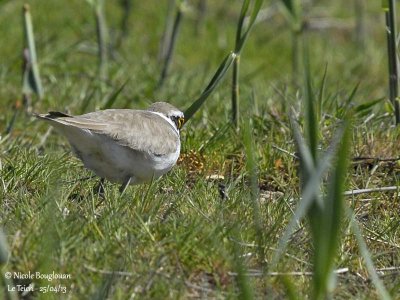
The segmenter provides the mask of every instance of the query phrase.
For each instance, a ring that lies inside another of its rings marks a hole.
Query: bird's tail
[[[61,112],[53,111],[48,112],[50,113],[44,114],[38,114],[34,113],[33,115],[38,118],[41,119],[48,120],[52,120],[63,117],[72,117],[72,116]]]

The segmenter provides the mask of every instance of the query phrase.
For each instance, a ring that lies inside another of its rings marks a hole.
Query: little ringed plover
[[[155,102],[147,110],[111,109],[93,112],[77,116],[73,116],[59,112],[50,112],[46,114],[35,115],[40,119],[47,121],[67,138],[75,154],[83,163],[85,167],[91,170],[103,179],[122,184],[121,190],[125,190],[126,186],[148,182],[157,178],[168,172],[176,163],[180,153],[180,130],[184,122],[184,116],[182,112],[167,102]]]

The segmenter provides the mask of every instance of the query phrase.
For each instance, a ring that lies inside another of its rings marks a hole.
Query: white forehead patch
[[[168,113],[168,117],[184,117],[184,116],[183,112],[175,110],[172,111]]]

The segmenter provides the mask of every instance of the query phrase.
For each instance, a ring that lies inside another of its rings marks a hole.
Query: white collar
[[[167,117],[163,114],[158,112],[150,111],[148,112],[158,115],[168,122],[173,128],[178,135],[179,137],[180,135],[179,130],[177,129],[176,125],[171,119]]]

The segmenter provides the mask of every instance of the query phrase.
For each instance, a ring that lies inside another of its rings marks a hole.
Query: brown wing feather
[[[139,151],[147,150],[157,155],[163,155],[174,152],[179,142],[179,137],[171,124],[159,116],[147,111],[122,109],[112,109],[88,113],[80,116],[70,117],[66,117],[62,116],[54,118],[50,118],[45,115],[41,115],[40,117],[59,124],[76,127],[89,130],[95,133],[108,137],[121,145],[126,146]]]

